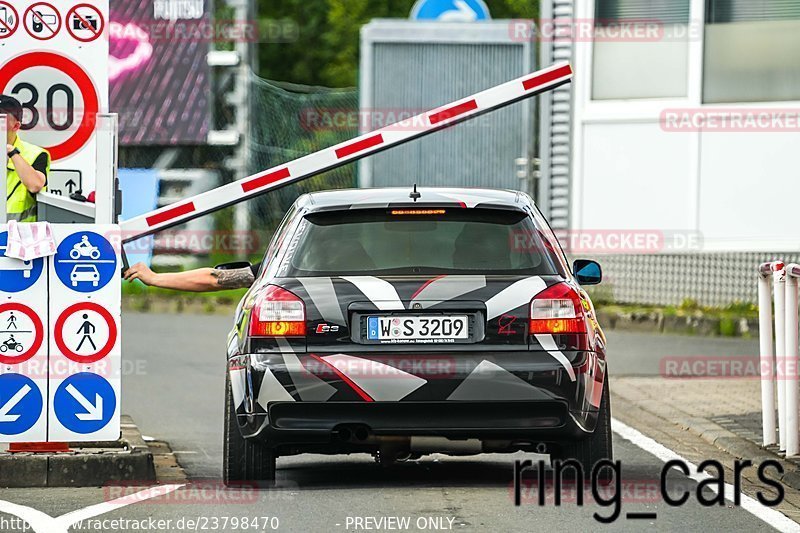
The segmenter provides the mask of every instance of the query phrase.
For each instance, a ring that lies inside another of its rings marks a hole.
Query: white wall
[[[573,121],[570,226],[580,230],[662,230],[668,232],[697,232],[703,243],[700,251],[800,252],[800,223],[794,222],[800,199],[800,132],[666,131],[659,123],[664,110],[687,109],[709,111],[719,110],[800,109],[800,102],[736,103],[723,105],[703,105],[703,31],[697,31],[687,43],[686,94],[665,98],[592,100],[593,48],[591,42],[576,41],[573,88]],[[704,0],[692,0],[691,23],[701,29],[704,18]],[[594,17],[594,0],[576,3],[576,18],[586,20]]]

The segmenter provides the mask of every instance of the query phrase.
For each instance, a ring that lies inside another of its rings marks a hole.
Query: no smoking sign
[[[21,55],[7,62],[0,71],[0,93],[14,95],[23,105],[24,111],[22,127],[26,141],[48,148],[54,161],[70,156],[81,150],[92,137],[100,104],[97,88],[87,73],[76,63],[64,56],[51,52],[36,51]]]

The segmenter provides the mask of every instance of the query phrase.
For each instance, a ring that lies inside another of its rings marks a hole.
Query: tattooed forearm
[[[228,289],[249,288],[255,280],[255,278],[250,268],[241,268],[243,269],[221,270],[217,269],[213,270],[211,274],[217,281],[217,283],[221,288]]]

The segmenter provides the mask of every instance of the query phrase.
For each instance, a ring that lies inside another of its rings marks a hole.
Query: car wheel
[[[563,461],[570,459],[577,460],[583,468],[585,479],[589,479],[595,464],[602,460],[613,460],[612,442],[610,398],[609,397],[608,378],[606,378],[604,385],[598,416],[596,428],[591,437],[563,444],[560,450],[554,457]],[[611,474],[610,468],[604,468],[600,473],[600,478],[609,478]]]
[[[223,455],[223,480],[225,485],[256,483],[268,486],[274,483],[275,479],[276,460],[274,452],[262,442],[254,439],[246,439],[242,436],[236,421],[236,413],[230,380],[230,374],[226,371],[226,394],[225,403]]]

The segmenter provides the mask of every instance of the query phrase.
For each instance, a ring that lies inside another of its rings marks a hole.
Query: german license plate
[[[468,320],[467,315],[432,315],[411,315],[407,316],[367,316],[367,340],[390,342],[429,342],[444,343],[467,339],[469,335]]]

